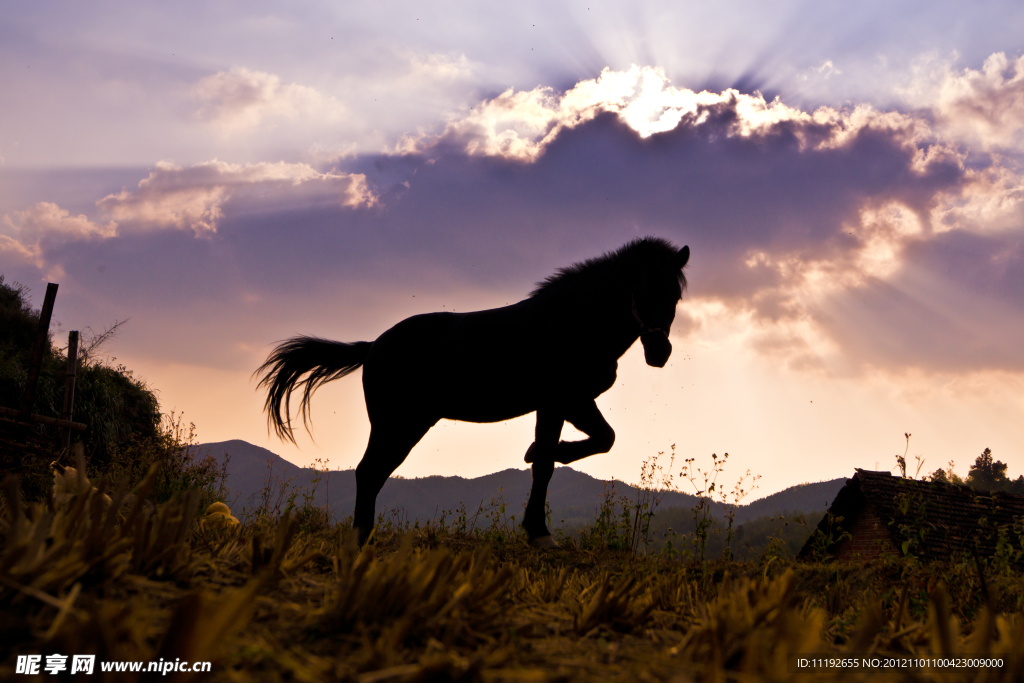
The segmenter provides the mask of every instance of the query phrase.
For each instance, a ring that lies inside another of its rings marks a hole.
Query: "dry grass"
[[[783,681],[787,680],[1014,681],[1024,678],[1024,626],[1022,576],[1011,572],[987,575],[971,565],[926,566],[896,562],[861,565],[719,563],[706,570],[674,561],[568,547],[543,553],[534,552],[518,537],[503,533],[500,543],[489,543],[486,534],[453,533],[432,528],[382,534],[375,544],[359,549],[341,525],[318,533],[301,532],[293,515],[238,527],[212,524],[196,516],[199,500],[190,492],[155,507],[146,502],[152,475],[133,491],[98,487],[113,503],[90,491],[74,495],[62,504],[21,502],[14,484],[7,484],[0,533],[0,678],[12,678],[17,654],[97,654],[99,660],[212,660],[214,680],[387,681],[546,681],[560,680]],[[830,655],[856,652],[938,654],[965,653],[1003,657],[1008,666],[999,671],[790,673],[786,657],[792,653]],[[131,680],[132,675],[95,672],[93,679]]]

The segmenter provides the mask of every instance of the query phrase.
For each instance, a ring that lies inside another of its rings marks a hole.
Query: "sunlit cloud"
[[[5,216],[4,223],[18,231],[19,236],[29,241],[47,239],[70,239],[68,240],[112,237],[116,232],[116,224],[112,222],[102,225],[93,222],[84,215],[73,216],[66,210],[51,202],[41,202],[23,211],[16,212],[11,216]]]
[[[215,160],[182,168],[170,162],[159,162],[149,176],[141,181],[135,191],[124,189],[99,200],[96,205],[114,220],[144,227],[189,229],[199,236],[216,233],[219,221],[224,217],[224,203],[243,195],[262,201],[283,196],[298,202],[329,198],[339,206],[352,208],[373,205],[378,199],[368,186],[364,175],[318,171],[308,164],[279,162],[274,163],[234,164]]]
[[[232,164],[215,160],[186,167],[160,161],[135,190],[124,189],[95,201],[104,221],[96,221],[83,214],[74,215],[52,202],[39,202],[26,209],[4,215],[2,223],[9,234],[0,234],[0,250],[8,261],[17,261],[45,271],[50,279],[59,278],[63,270],[62,262],[71,256],[60,248],[69,243],[108,240],[131,233],[142,233],[160,230],[191,230],[196,237],[212,237],[234,201],[241,211],[322,205],[333,206],[341,211],[374,206],[379,199],[368,185],[364,175],[319,171],[306,164],[280,162],[274,163]]]
[[[27,246],[14,237],[0,233],[0,251],[4,256],[5,263],[33,263],[37,268],[43,266],[39,260],[39,249],[38,244]]]
[[[1019,231],[1024,224],[1024,176],[1014,168],[996,164],[981,168],[970,168],[965,171],[965,182],[954,191],[941,193],[931,214],[932,229],[936,232],[944,232],[952,230],[963,230],[979,233],[995,233],[1009,231]]]
[[[280,78],[274,74],[235,67],[229,71],[222,71],[203,78],[192,86],[192,94],[201,104],[197,114],[199,118],[216,126],[226,134],[252,130],[264,124],[305,118],[314,119],[320,124],[341,120],[346,108],[333,97],[329,97],[310,87],[293,83],[282,83]]]
[[[441,141],[460,142],[469,155],[501,156],[522,161],[535,161],[560,133],[593,119],[599,113],[612,111],[643,138],[676,128],[685,117],[694,118],[696,125],[702,123],[714,107],[724,105],[733,108],[738,115],[735,125],[735,133],[746,136],[761,132],[780,122],[794,120],[810,122],[812,116],[784,104],[778,98],[768,103],[760,93],[745,94],[733,89],[715,93],[674,87],[661,68],[633,66],[624,72],[605,68],[599,77],[582,81],[566,92],[559,94],[549,87],[538,87],[528,91],[516,91],[511,88],[494,98],[478,104],[466,115],[451,121],[440,135],[423,135],[405,138],[397,147],[402,153],[423,150]]]
[[[1011,59],[1002,51],[989,56],[980,69],[953,70],[956,54],[949,60],[942,60],[933,54],[918,61],[913,81],[901,90],[909,103],[917,107],[927,107],[935,116],[937,124],[946,135],[984,150],[1012,149],[1019,153],[1024,142],[1024,55]]]
[[[841,246],[826,251],[822,257],[812,257],[800,252],[783,252],[775,254],[762,250],[747,254],[743,264],[748,268],[770,270],[775,277],[761,280],[772,284],[750,291],[747,296],[731,303],[731,314],[745,320],[750,335],[747,341],[760,354],[779,359],[794,369],[846,374],[858,371],[858,361],[849,355],[844,340],[828,329],[827,323],[835,313],[834,299],[893,277],[905,266],[905,248],[914,241],[926,239],[926,230],[921,215],[900,202],[887,202],[879,205],[864,204],[855,219],[842,224]]]
[[[675,87],[661,68],[633,66],[624,72],[605,68],[599,77],[581,81],[563,94],[542,86],[526,92],[509,89],[494,98],[479,103],[466,114],[451,119],[440,134],[420,134],[403,138],[396,147],[398,153],[425,152],[439,144],[455,144],[470,155],[496,156],[528,162],[537,160],[555,138],[605,112],[613,113],[643,139],[687,125],[698,127],[716,117],[731,116],[726,134],[748,137],[769,135],[784,123],[804,148],[831,149],[848,144],[866,129],[884,131],[915,150],[915,170],[922,171],[930,164],[951,159],[958,161],[965,155],[948,142],[938,139],[927,118],[895,111],[879,111],[867,103],[844,108],[822,106],[810,112],[785,104],[779,96],[769,101],[759,92],[745,93],[730,88],[717,93]],[[834,69],[827,61],[821,68],[824,73]]]
[[[117,234],[117,224],[112,221],[105,224],[95,223],[83,214],[72,216],[70,212],[51,202],[40,202],[30,207],[4,216],[3,223],[15,234],[11,235],[0,235],[0,251],[9,257],[34,263],[38,269],[46,266],[44,254],[47,248],[53,248],[68,242],[110,238]],[[50,271],[54,275],[60,271]]]

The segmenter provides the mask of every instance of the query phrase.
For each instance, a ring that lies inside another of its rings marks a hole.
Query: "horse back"
[[[532,412],[543,402],[552,400],[563,392],[600,394],[614,382],[615,363],[612,358],[599,369],[601,377],[567,377],[575,359],[566,356],[575,345],[560,343],[565,341],[556,329],[557,321],[549,318],[528,300],[507,307],[467,313],[431,313],[410,317],[390,328],[375,341],[364,363],[363,384],[371,420],[376,411],[427,410],[433,420],[444,418],[476,422],[496,422]]]

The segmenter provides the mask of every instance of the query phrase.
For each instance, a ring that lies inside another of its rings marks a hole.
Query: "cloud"
[[[235,164],[214,160],[182,168],[169,162],[159,162],[149,176],[141,181],[135,191],[124,189],[99,200],[96,205],[114,220],[145,228],[165,228],[190,229],[198,236],[215,233],[219,222],[224,216],[224,205],[230,201],[250,200],[255,204],[265,204],[280,201],[310,203],[327,200],[342,207],[372,206],[378,199],[367,185],[365,175],[318,171],[308,164],[280,162],[272,163]]]
[[[455,147],[472,156],[493,156],[534,163],[559,135],[589,121],[602,113],[612,113],[643,139],[677,129],[712,125],[718,135],[763,138],[783,131],[795,137],[803,148],[826,149],[850,144],[865,129],[880,131],[914,151],[918,171],[937,161],[962,159],[966,153],[938,137],[927,119],[895,111],[879,111],[867,103],[847,108],[822,106],[810,113],[786,104],[778,96],[769,102],[760,92],[744,93],[732,88],[716,93],[675,87],[661,68],[633,66],[624,72],[605,68],[598,78],[581,81],[562,94],[546,86],[527,91],[508,90],[471,108],[469,112],[450,120],[440,134],[423,133],[402,138],[396,147],[396,154],[428,153],[440,147]],[[828,61],[818,71],[831,73]]]
[[[40,202],[25,210],[13,213],[15,217],[5,216],[5,223],[18,231],[19,236],[30,241],[46,239],[55,240],[64,239],[68,240],[112,237],[116,232],[116,223],[111,222],[104,225],[100,225],[91,221],[84,215],[71,216],[69,212],[50,202]]]
[[[901,90],[908,102],[917,107],[928,107],[945,135],[987,151],[1000,150],[1012,150],[1019,154],[1024,143],[1024,55],[1011,60],[1003,51],[988,56],[980,70],[967,68],[960,71],[953,70],[952,61],[941,61],[934,54],[919,61],[913,81]]]
[[[22,262],[30,262],[35,263],[37,267],[42,267],[38,262],[39,250],[37,245],[26,246],[16,239],[8,235],[0,234],[0,253],[4,254],[6,258],[13,259]]]
[[[332,97],[327,96],[310,87],[292,83],[284,85],[277,75],[238,67],[227,71],[222,71],[203,78],[192,86],[192,95],[202,104],[196,115],[213,124],[226,134],[252,130],[265,123],[307,117],[321,123],[340,120],[345,110],[344,106]]]
[[[233,213],[239,215],[293,211],[298,207],[321,207],[344,212],[376,205],[378,198],[368,185],[364,175],[333,171],[321,172],[306,164],[279,162],[275,163],[233,164],[215,160],[185,167],[162,161],[132,190],[124,189],[94,202],[105,221],[96,221],[83,214],[74,215],[52,202],[40,202],[24,210],[4,215],[3,222],[11,234],[0,234],[0,253],[9,259],[47,271],[49,278],[60,278],[67,264],[80,260],[90,245],[118,238],[138,237],[157,232],[190,231],[197,237],[209,237],[216,233],[220,222]],[[90,251],[99,257],[104,249]]]
[[[115,236],[117,232],[117,225],[114,221],[102,225],[93,222],[82,214],[73,216],[66,210],[51,202],[40,202],[24,210],[15,212],[4,216],[4,223],[15,232],[16,236],[0,235],[0,251],[25,261],[30,261],[40,268],[44,267],[43,252],[48,248],[54,248],[71,241],[100,240]]]
[[[402,152],[423,151],[441,142],[460,144],[469,155],[501,156],[522,161],[534,161],[561,132],[587,122],[603,111],[615,113],[643,138],[676,128],[685,117],[696,118],[698,122],[705,120],[708,110],[720,105],[732,105],[737,113],[736,130],[740,135],[750,135],[782,121],[811,119],[807,114],[786,106],[777,98],[769,103],[758,93],[750,95],[731,89],[719,93],[699,92],[673,86],[661,68],[634,66],[625,71],[603,70],[598,78],[582,81],[566,92],[558,95],[550,86],[517,92],[511,88],[494,98],[478,104],[466,115],[450,122],[439,136],[424,135],[404,139],[398,147]]]
[[[406,78],[417,80],[446,81],[454,81],[468,78],[472,72],[469,61],[463,53],[457,56],[432,53],[427,54],[414,54],[409,57],[410,71]]]
[[[830,59],[825,61],[819,66],[808,70],[800,76],[802,80],[807,80],[811,78],[819,78],[826,81],[834,76],[842,75],[842,71],[835,67],[832,60]]]
[[[861,364],[900,372],[913,367],[940,373],[964,373],[996,370],[1024,372],[1019,350],[1024,342],[1024,242],[1020,234],[989,236],[953,231],[906,246],[900,269],[892,277],[871,279],[858,287],[835,291],[821,302],[814,312],[817,327],[833,339],[840,340],[843,354]]]
[[[1011,231],[1019,231],[1024,223],[1024,177],[1015,165],[1007,166],[996,163],[986,167],[966,169],[963,183],[955,189],[937,195],[935,206],[931,213],[931,224],[934,231],[964,230],[976,233],[993,233]]]

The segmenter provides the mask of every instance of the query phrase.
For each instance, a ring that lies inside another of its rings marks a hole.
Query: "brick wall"
[[[860,560],[876,558],[882,555],[899,554],[891,538],[890,532],[885,521],[879,518],[871,506],[866,501],[860,515],[851,524],[846,520],[843,526],[853,537],[840,544],[836,551],[836,558],[841,561]]]

